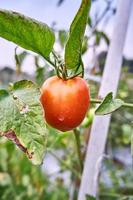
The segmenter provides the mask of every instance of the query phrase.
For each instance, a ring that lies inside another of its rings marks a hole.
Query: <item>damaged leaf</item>
[[[0,135],[3,136],[7,138],[17,145],[28,157],[32,162],[34,164],[41,164],[43,160],[44,154],[46,147],[46,142],[47,136],[46,129],[43,116],[43,113],[39,99],[40,95],[40,92],[36,85],[34,84],[30,81],[20,81],[15,83],[9,91],[4,90],[0,90],[0,114],[1,112],[0,119]]]
[[[45,58],[48,58],[49,55],[53,48],[53,47],[55,40],[55,36],[53,32],[50,27],[47,26],[47,24],[43,23],[31,18],[25,16],[19,13],[12,11],[0,9],[0,37],[13,42],[18,45],[28,50],[30,50],[36,53],[37,53]]]

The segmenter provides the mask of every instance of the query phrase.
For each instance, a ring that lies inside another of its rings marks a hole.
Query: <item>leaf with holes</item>
[[[110,93],[106,96],[102,102],[98,107],[95,112],[95,114],[100,115],[105,115],[113,112],[120,108],[122,106],[123,106],[124,103],[125,102],[120,99],[113,99],[113,94],[112,92]]]
[[[46,24],[30,18],[16,12],[9,11],[5,10],[0,10],[0,37],[2,37],[19,45],[24,48],[35,52],[39,54],[45,58],[47,58],[52,50],[55,39],[54,33],[52,31]]]
[[[77,68],[80,64],[81,60],[82,48],[82,44],[85,30],[88,19],[88,15],[90,8],[91,4],[91,0],[82,0],[81,6],[80,7],[70,27],[70,31],[69,36],[65,49],[65,63],[66,67],[70,69]]]
[[[1,112],[0,119],[0,136],[4,136],[10,140],[14,143],[24,152],[25,152],[28,157],[32,162],[34,164],[41,164],[43,160],[44,154],[46,147],[47,133],[43,116],[43,113],[39,99],[40,95],[40,92],[36,85],[34,84],[30,81],[19,81],[14,84],[9,91],[4,90],[0,90],[0,114]]]

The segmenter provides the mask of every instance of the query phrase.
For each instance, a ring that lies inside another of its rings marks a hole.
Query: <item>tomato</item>
[[[56,77],[58,76],[53,76],[45,81],[41,89],[41,98],[40,98],[44,111],[46,122],[53,127],[59,130],[64,131],[68,131],[73,129],[79,125],[83,120],[86,114],[90,104],[90,96],[89,89],[87,86],[86,81],[79,77],[72,78],[74,79],[64,80],[63,79]]]

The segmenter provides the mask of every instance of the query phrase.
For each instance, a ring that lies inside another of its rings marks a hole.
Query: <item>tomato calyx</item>
[[[54,59],[54,64],[55,62],[54,66],[56,71],[57,76],[62,79],[65,80],[73,79],[74,78],[78,76],[82,77],[83,79],[84,75],[84,66],[81,58],[78,65],[75,69],[67,69],[66,65],[65,64],[57,54],[53,51],[52,52]]]

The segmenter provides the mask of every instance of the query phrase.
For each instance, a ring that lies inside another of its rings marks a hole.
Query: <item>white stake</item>
[[[116,94],[120,75],[121,71],[122,59],[124,43],[125,43],[126,35],[128,27],[128,23],[131,9],[132,5],[132,0],[118,0],[118,4],[115,22],[115,25],[109,50],[106,62],[104,71],[101,85],[99,93],[99,97],[104,97],[108,94],[106,93],[113,92],[115,96]],[[93,196],[96,197],[97,189],[97,183],[98,185],[97,177],[100,171],[100,163],[104,154],[104,152],[110,121],[111,115],[108,115],[104,116],[96,116],[93,123],[91,133],[90,139],[87,151],[84,167],[79,193],[78,200],[86,200],[85,196],[88,194]]]

